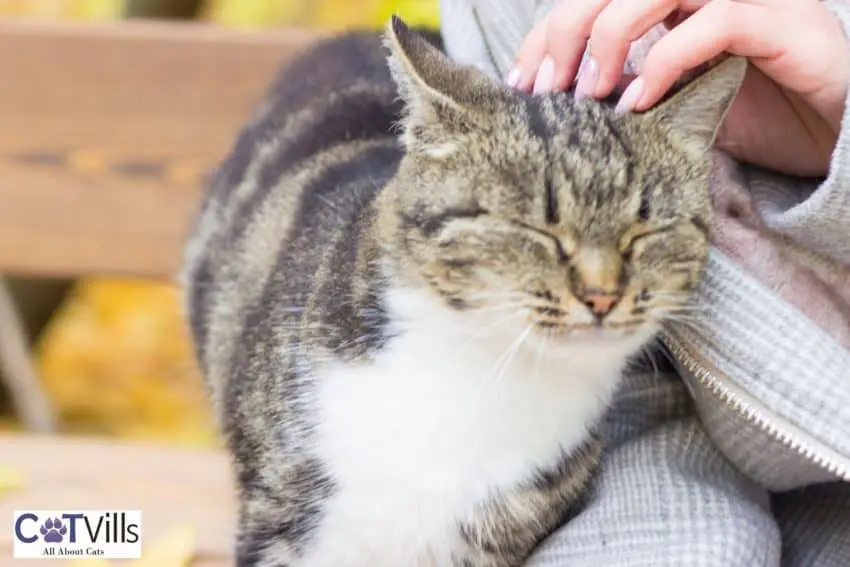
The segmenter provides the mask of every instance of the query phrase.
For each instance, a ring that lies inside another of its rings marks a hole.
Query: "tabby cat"
[[[214,177],[187,246],[183,276],[194,343],[237,473],[240,509],[236,555],[239,567],[514,567],[522,565],[542,539],[577,512],[601,459],[599,426],[626,363],[688,299],[698,282],[710,246],[709,149],[717,126],[738,89],[746,64],[741,58],[726,60],[649,113],[616,115],[610,103],[574,99],[570,93],[529,95],[511,90],[473,68],[456,65],[442,53],[438,38],[419,34],[394,17],[385,34],[353,33],[324,41],[286,68]]]

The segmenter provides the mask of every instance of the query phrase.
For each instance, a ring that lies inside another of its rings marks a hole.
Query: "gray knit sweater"
[[[718,153],[713,188],[718,215],[715,243],[699,298],[705,312],[699,325],[669,327],[662,338],[672,362],[658,369],[648,366],[629,378],[609,416],[611,444],[599,488],[588,510],[555,534],[529,563],[533,566],[584,567],[756,567],[850,567],[850,206],[850,102],[827,179],[798,179],[744,166]],[[555,0],[441,0],[442,26],[448,52],[454,59],[478,66],[495,77],[505,77],[524,36]],[[825,4],[838,16],[850,38],[850,2],[830,0]],[[642,55],[638,44],[631,55],[631,64]]]

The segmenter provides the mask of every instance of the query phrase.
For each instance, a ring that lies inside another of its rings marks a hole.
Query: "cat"
[[[508,88],[474,68],[455,64],[442,52],[438,36],[419,34],[394,17],[383,32],[353,32],[323,41],[285,68],[211,181],[186,247],[182,277],[193,341],[234,466],[240,501],[235,563],[240,567],[518,567],[549,534],[583,508],[602,457],[601,422],[627,363],[689,301],[707,258],[712,211],[708,190],[710,145],[743,77],[746,61],[730,57],[647,113],[617,115],[610,102],[574,99],[571,93],[529,95]]]

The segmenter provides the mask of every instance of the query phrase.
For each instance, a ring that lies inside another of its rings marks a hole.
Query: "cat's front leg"
[[[584,444],[574,450],[551,469],[538,471],[530,481],[510,491],[496,493],[478,507],[472,518],[459,524],[460,535],[465,544],[465,553],[454,560],[454,567],[521,567],[539,544],[556,529],[580,512],[589,497],[593,480],[598,472],[603,449],[601,441],[595,436],[591,436]]]
[[[312,517],[315,508],[308,505],[279,498],[275,493],[266,490],[246,489],[242,491],[238,520],[235,551],[235,567],[304,567],[304,552],[309,546],[316,531],[316,523]]]
[[[291,542],[275,533],[274,527],[270,525],[263,527],[259,525],[250,526],[244,522],[240,522],[239,534],[237,540],[235,555],[235,567],[299,567],[297,557]]]

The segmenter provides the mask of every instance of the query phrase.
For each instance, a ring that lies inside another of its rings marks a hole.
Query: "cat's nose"
[[[586,290],[581,299],[597,318],[601,318],[609,314],[620,299],[619,294],[610,293],[600,290],[591,288]]]
[[[616,249],[603,247],[580,247],[574,256],[570,274],[571,286],[575,297],[589,308],[595,317],[597,324],[601,322],[602,318],[611,312],[621,298],[623,283],[623,270],[622,259]]]

